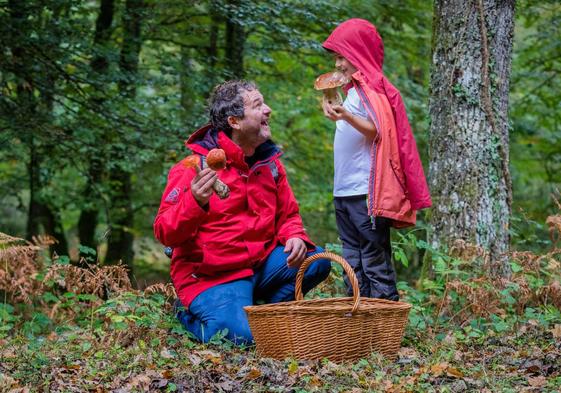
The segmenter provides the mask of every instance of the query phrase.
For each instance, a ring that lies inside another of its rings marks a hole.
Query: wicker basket
[[[322,252],[309,257],[302,263],[296,278],[296,301],[245,307],[258,352],[262,356],[283,359],[290,356],[299,359],[313,360],[327,358],[333,361],[354,360],[367,357],[373,352],[379,352],[391,360],[396,358],[403,335],[411,305],[401,302],[360,297],[357,279],[350,265],[338,255],[328,252]],[[304,272],[311,263],[319,259],[329,259],[340,264],[344,269],[352,284],[354,297],[303,300],[301,287]]]

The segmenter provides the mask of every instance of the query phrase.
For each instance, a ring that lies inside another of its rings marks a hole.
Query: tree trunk
[[[17,84],[17,100],[19,110],[14,115],[15,126],[25,142],[29,150],[27,169],[30,193],[26,237],[30,240],[35,236],[46,234],[55,238],[58,242],[50,247],[51,253],[55,252],[59,255],[68,255],[68,246],[59,213],[55,207],[50,205],[41,195],[41,190],[44,186],[41,176],[42,166],[41,158],[45,156],[54,148],[51,142],[45,143],[40,138],[36,137],[34,132],[49,124],[52,119],[53,100],[56,78],[51,69],[43,69],[38,72],[33,68],[36,63],[26,47],[30,32],[27,20],[32,8],[17,1],[9,1],[11,28],[10,44],[12,51],[12,70],[19,80]],[[58,42],[58,31],[53,27],[53,31],[49,31],[55,39],[49,43],[56,49]],[[62,8],[60,4],[53,9],[54,13],[53,17],[59,16]],[[36,87],[36,78],[44,78],[41,89]]]
[[[118,165],[110,173],[110,180],[113,187],[112,200],[109,219],[111,231],[108,240],[108,248],[105,261],[112,264],[121,260],[129,267],[129,271],[132,275],[133,247],[134,237],[132,231],[133,224],[132,191],[131,174]],[[123,17],[123,40],[119,64],[122,76],[119,82],[119,89],[123,97],[130,100],[134,100],[136,93],[136,79],[140,52],[142,43],[141,38],[141,24],[144,5],[143,0],[127,0]],[[126,153],[122,149],[114,152],[116,159],[120,162],[124,162]]]
[[[84,193],[88,199],[88,202],[81,212],[78,222],[78,233],[80,244],[88,247],[97,251],[97,241],[95,238],[95,233],[98,222],[99,212],[99,193],[97,187],[101,181],[103,173],[102,157],[98,154],[94,154],[90,159],[88,171],[88,178]],[[91,61],[90,66],[93,73],[98,77],[106,74],[109,67],[109,61],[106,54],[106,48],[110,40],[112,28],[111,30],[114,13],[114,0],[102,0],[100,6],[100,10],[97,18],[93,46],[95,53]],[[101,105],[103,102],[103,93],[100,96],[92,98],[96,105]]]
[[[434,230],[431,235],[433,246],[445,245],[450,247],[457,238],[478,245],[487,251],[491,261],[491,272],[507,276],[511,271],[504,255],[509,249],[509,219],[511,208],[511,183],[509,169],[509,141],[507,116],[509,85],[514,19],[514,0],[489,0],[453,1],[435,0],[430,108],[431,122],[429,141],[430,166],[429,177],[434,205],[430,219]]]
[[[219,57],[218,50],[218,40],[220,28],[222,21],[221,13],[216,0],[211,0],[209,7],[209,12],[210,18],[209,29],[208,46],[206,49],[205,57],[206,61],[206,66],[204,71],[205,75],[207,89],[206,90],[205,99],[209,96],[213,87],[214,87],[219,76],[218,74],[217,65]]]
[[[243,25],[238,22],[235,17],[237,9],[240,5],[240,0],[229,0],[228,4],[230,8],[230,12],[226,20],[226,46],[225,51],[226,69],[229,77],[234,78],[244,78],[244,49],[246,37]]]

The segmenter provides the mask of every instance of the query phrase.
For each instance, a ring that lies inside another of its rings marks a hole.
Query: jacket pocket
[[[214,242],[208,242],[203,245],[203,258],[202,262],[199,266],[198,273],[204,275],[213,276],[223,272],[238,270],[249,267],[251,264],[247,248],[241,245],[236,247],[222,243]]]
[[[397,181],[401,187],[403,192],[407,197],[407,190],[405,186],[405,181],[403,177],[403,175],[400,169],[394,162],[391,158],[389,162],[395,177]]]

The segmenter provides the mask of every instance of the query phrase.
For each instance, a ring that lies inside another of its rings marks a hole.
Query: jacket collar
[[[242,149],[227,136],[223,131],[219,131],[213,128],[211,124],[207,124],[200,128],[191,135],[185,143],[186,147],[199,154],[206,155],[212,148],[220,148],[224,150],[226,155],[228,165],[233,165],[240,168],[249,167],[259,162],[268,161],[278,157],[283,154],[280,149],[272,140],[268,140],[256,148],[255,154],[251,157],[246,158],[243,153]]]

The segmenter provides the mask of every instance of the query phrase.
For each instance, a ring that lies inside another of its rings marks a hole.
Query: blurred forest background
[[[221,0],[176,2],[151,0],[99,1],[45,0],[39,1],[0,0],[0,232],[26,238],[47,233],[59,240],[51,249],[77,262],[82,255],[86,260],[113,263],[122,260],[132,268],[138,286],[167,277],[168,261],[152,234],[152,225],[169,168],[188,153],[182,144],[189,134],[207,121],[206,101],[213,85],[234,77],[255,80],[273,112],[271,124],[274,140],[282,146],[289,177],[301,208],[307,230],[318,244],[338,244],[332,204],[332,145],[334,126],[320,111],[320,95],[312,88],[315,77],[334,68],[333,62],[320,45],[336,25],[347,18],[360,16],[375,23],[385,43],[385,75],[401,90],[421,155],[428,175],[429,91],[433,13],[431,1],[262,1]],[[510,166],[513,183],[511,230],[512,247],[541,252],[550,246],[544,219],[558,211],[551,194],[561,185],[561,75],[561,6],[558,1],[517,1],[510,92]],[[421,261],[417,250],[409,249],[409,268],[399,266],[400,279],[415,279]],[[422,214],[414,234],[422,239],[426,218]]]

